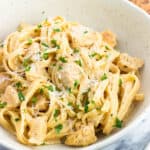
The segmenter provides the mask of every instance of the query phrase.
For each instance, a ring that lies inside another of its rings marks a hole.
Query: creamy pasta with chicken
[[[73,146],[85,146],[96,142],[98,138],[96,134],[109,134],[116,128],[121,128],[124,120],[132,104],[136,100],[142,100],[144,96],[140,91],[139,69],[143,66],[143,60],[115,50],[116,42],[116,37],[111,31],[97,32],[87,27],[75,22],[71,22],[67,21],[63,18],[58,16],[52,19],[47,19],[37,25],[20,24],[17,31],[7,36],[0,48],[0,117],[0,124],[7,130],[14,134],[21,143],[28,145],[35,145],[61,143]]]

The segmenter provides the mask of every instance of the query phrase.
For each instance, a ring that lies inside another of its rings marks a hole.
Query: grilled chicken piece
[[[144,63],[143,60],[140,59],[135,57],[132,57],[125,53],[121,53],[123,54],[120,54],[119,59],[118,57],[117,63],[120,69],[121,70],[125,72],[134,71],[136,71],[143,66]]]
[[[35,107],[37,110],[41,111],[45,111],[48,107],[48,101],[46,101],[46,98],[42,95],[38,95],[37,97],[37,101]]]
[[[89,47],[91,46],[97,41],[100,34],[97,33],[92,31],[92,30],[86,27],[79,25],[81,26],[77,26],[73,27],[72,26],[71,33],[69,36],[71,39],[72,43],[72,47],[76,48],[81,47]]]
[[[11,82],[9,76],[5,73],[0,73],[0,91],[3,92],[4,92],[4,91],[6,88]]]
[[[76,80],[80,80],[81,76],[81,72],[78,66],[74,63],[64,63],[62,67],[64,68],[57,73],[58,78],[61,82],[64,87],[72,87],[75,81]]]
[[[43,143],[44,141],[45,135],[46,137],[47,128],[47,124],[46,122],[47,120],[45,116],[40,116],[42,117],[32,118],[29,123],[30,129],[28,134],[29,136],[29,141],[30,143],[39,145]]]
[[[6,91],[5,89],[4,96],[3,94],[1,98],[3,102],[7,102],[7,106],[10,107],[15,107],[19,106],[20,102],[19,97],[18,99],[18,94],[16,90],[13,86],[9,85],[8,87],[7,85]]]
[[[112,32],[108,30],[109,31],[106,31],[102,32],[102,37],[103,41],[107,43],[109,45],[113,47],[115,47],[117,43],[116,39],[116,35],[112,33]]]
[[[73,134],[67,136],[65,142],[65,144],[73,146],[84,146],[89,145],[93,143],[97,140],[97,136],[96,138],[95,133],[94,126],[92,125],[89,125],[85,126],[81,126],[81,128],[73,133]]]

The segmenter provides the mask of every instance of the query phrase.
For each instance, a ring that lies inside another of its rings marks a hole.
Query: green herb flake
[[[123,85],[122,84],[122,79],[120,77],[119,82],[119,86]]]
[[[46,43],[42,42],[41,45],[45,47],[49,48],[49,45]]]
[[[25,69],[25,71],[30,71],[31,67],[32,66],[29,66],[30,59],[28,58],[26,58],[25,60],[24,58],[23,65]]]
[[[85,32],[84,30],[84,34],[87,34],[88,33],[87,29]]]
[[[82,66],[81,60],[75,60],[75,63],[79,65],[80,66]]]
[[[79,49],[75,48],[73,50],[74,53],[78,53],[79,51]]]
[[[68,88],[66,89],[69,94],[71,94],[72,90],[71,92],[71,88]]]
[[[95,104],[95,101],[93,100],[90,102],[93,104]]]
[[[122,123],[123,123],[120,119],[116,118],[114,127],[118,128],[122,128]]]
[[[54,32],[60,32],[62,31],[58,28],[53,29]]]
[[[44,93],[44,89],[42,88],[40,88],[39,91],[40,94],[43,94]]]
[[[88,106],[89,102],[90,101],[86,101],[84,107],[84,111],[86,114],[89,110]]]
[[[39,24],[36,26],[40,29],[42,26],[43,25]]]
[[[74,84],[74,88],[77,88],[79,85],[79,81],[77,80],[75,80]]]
[[[69,106],[72,106],[72,103],[70,102],[69,101],[67,105]]]
[[[95,52],[90,55],[89,54],[89,58],[90,56],[91,58],[96,56],[98,54]]]
[[[23,64],[24,67],[27,67],[29,64],[29,60],[30,62],[29,58],[25,58],[27,59],[24,59]]]
[[[58,70],[62,70],[64,68],[62,66],[58,66]]]
[[[105,72],[101,78],[102,81],[107,79],[107,76]]]
[[[30,45],[34,42],[33,41],[30,37],[30,39],[28,39],[28,43],[26,44]]]
[[[17,82],[15,85],[17,89],[20,89],[22,87],[22,83],[21,82]]]
[[[20,121],[20,118],[15,118],[15,122],[16,122]]]
[[[0,102],[0,108],[4,108],[7,104],[7,102]]]
[[[25,98],[22,92],[20,90],[18,93],[18,97],[21,102],[25,100]]]
[[[60,111],[61,110],[55,109],[54,113],[53,117],[54,115],[54,119],[55,118],[59,115]]]
[[[57,124],[59,125],[55,126],[55,130],[58,135],[63,128],[63,125],[61,124]]]
[[[36,104],[37,101],[37,97],[33,97],[31,100],[33,104]]]
[[[54,87],[51,85],[50,85],[46,87],[49,91],[53,92],[54,91]]]
[[[32,66],[28,66],[26,67],[25,68],[26,73],[27,72],[30,71],[31,67]]]
[[[51,41],[51,45],[52,44],[54,48],[60,49],[60,46],[58,45],[56,40],[54,39],[52,39]]]
[[[67,59],[64,57],[59,57],[59,60],[63,63],[67,63]]]
[[[105,44],[105,49],[110,50],[110,48],[106,45]]]
[[[43,59],[46,60],[48,59],[49,53],[45,52],[44,52],[42,56]]]

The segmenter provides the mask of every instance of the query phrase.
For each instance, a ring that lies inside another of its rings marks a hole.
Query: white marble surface
[[[146,149],[147,144],[150,142],[150,110],[148,111],[144,114],[144,118],[143,119],[135,128],[123,137],[114,143],[100,150],[149,150],[150,150],[150,146],[148,149]],[[0,146],[0,150],[7,150],[9,149],[4,149],[6,148]]]

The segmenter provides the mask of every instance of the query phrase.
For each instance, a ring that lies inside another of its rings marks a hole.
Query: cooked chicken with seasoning
[[[40,145],[62,143],[71,146],[86,146],[95,143],[98,139],[98,135],[103,134],[107,135],[117,128],[124,126],[124,120],[135,100],[139,102],[144,99],[144,95],[140,90],[139,69],[143,66],[144,62],[140,59],[121,52],[115,49],[117,43],[116,36],[111,31],[97,32],[92,29],[75,22],[69,22],[59,16],[52,19],[47,19],[37,25],[21,24],[16,32],[11,33],[5,40],[0,49],[0,125],[5,128],[16,136],[18,141],[27,145]]]

